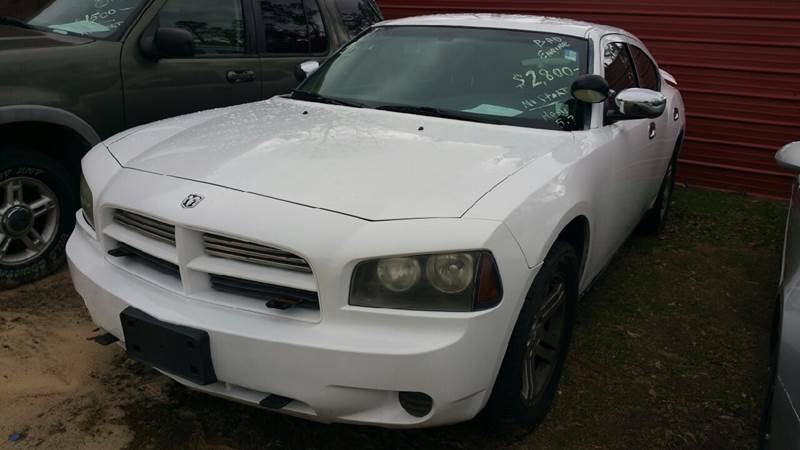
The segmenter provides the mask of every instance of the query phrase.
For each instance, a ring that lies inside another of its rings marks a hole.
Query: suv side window
[[[241,0],[169,0],[160,11],[158,24],[162,27],[171,27],[182,28],[190,32],[194,39],[197,57],[239,54],[246,54],[245,32]]]
[[[316,0],[261,0],[261,9],[266,35],[266,49],[268,53],[288,54],[307,53],[323,53],[327,51],[328,45],[328,40],[319,5]]]
[[[657,69],[655,64],[646,53],[636,46],[630,45],[629,48],[636,67],[640,87],[656,91],[660,91],[660,80]]]
[[[335,4],[342,20],[347,29],[350,38],[354,37],[373,24],[383,20],[380,12],[373,0],[336,0]]]

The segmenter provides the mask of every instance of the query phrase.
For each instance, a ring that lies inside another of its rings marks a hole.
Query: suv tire
[[[65,259],[65,246],[75,222],[74,214],[79,206],[79,196],[76,177],[72,175],[59,163],[33,149],[16,146],[10,150],[3,150],[0,165],[0,289],[6,289],[44,277],[60,267]]]

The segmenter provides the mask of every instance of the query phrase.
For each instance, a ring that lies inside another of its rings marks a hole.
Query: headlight
[[[417,310],[462,312],[486,309],[497,305],[503,296],[497,265],[492,255],[485,251],[434,254],[400,257],[393,257],[365,261],[357,265],[352,279],[349,303],[355,306]]]
[[[393,292],[405,292],[417,284],[421,275],[420,265],[417,260],[410,258],[390,258],[380,260],[377,264],[377,276],[383,287]]]
[[[84,217],[92,228],[94,229],[93,195],[83,175],[81,175],[80,180],[80,197],[81,207],[83,211]]]

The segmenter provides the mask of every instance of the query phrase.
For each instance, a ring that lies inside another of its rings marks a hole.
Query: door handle
[[[246,70],[236,71],[232,70],[227,72],[226,77],[228,82],[236,84],[246,82],[251,82],[255,80],[255,72],[251,70]]]
[[[656,132],[656,124],[653,122],[652,121],[649,125],[649,133],[648,131],[649,139],[651,140],[655,138],[657,133]]]

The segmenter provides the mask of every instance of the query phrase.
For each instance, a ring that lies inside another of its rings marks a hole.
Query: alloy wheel
[[[56,196],[48,186],[39,180],[28,177],[13,177],[0,182],[0,264],[8,266],[22,265],[38,257],[44,253],[57,235],[59,216],[59,204]]]
[[[562,276],[556,274],[550,281],[545,299],[536,313],[523,354],[521,395],[525,404],[532,405],[537,401],[548,384],[558,364],[558,360],[561,349],[562,339],[566,317],[566,303],[567,297],[566,282]]]

